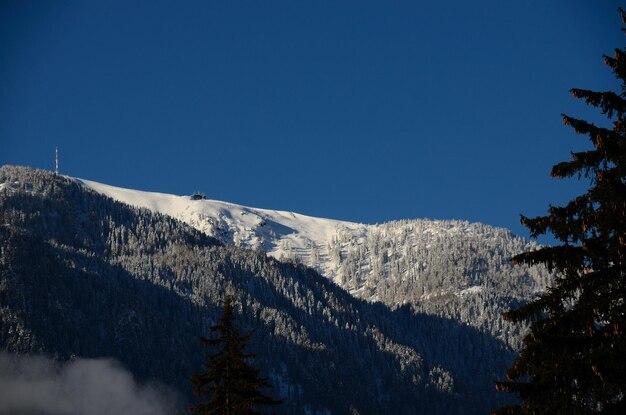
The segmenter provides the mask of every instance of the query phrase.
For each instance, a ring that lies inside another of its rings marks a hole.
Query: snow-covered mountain
[[[513,304],[526,301],[545,286],[550,277],[544,270],[511,266],[510,257],[536,247],[535,243],[513,235],[510,231],[482,224],[453,220],[407,220],[378,224],[362,224],[312,217],[291,212],[253,208],[220,201],[125,189],[82,179],[74,179],[90,189],[127,204],[172,216],[225,243],[263,251],[278,259],[300,262],[313,268],[354,295],[372,301],[381,301],[392,306],[411,304],[419,311],[457,319],[490,333],[516,347],[521,339],[521,330],[502,321],[499,315]]]
[[[125,189],[83,179],[75,179],[95,191],[127,204],[172,216],[225,243],[264,251],[276,259],[296,259],[317,269],[325,276],[339,283],[340,261],[332,252],[338,241],[348,239],[362,242],[377,226],[312,217],[291,212],[253,208],[221,201],[204,199],[193,200],[191,196],[182,196]]]
[[[329,250],[333,242],[344,235],[348,235],[352,238],[362,238],[371,230],[373,226],[307,216],[291,212],[253,208],[220,201],[203,199],[193,200],[191,196],[182,196],[125,189],[82,179],[75,179],[88,187],[115,200],[172,216],[211,236],[215,237],[226,244],[232,244],[253,249],[261,249],[276,259],[299,258],[303,263],[317,266],[328,278],[335,279],[337,264],[332,258]]]
[[[0,330],[0,350],[15,354],[45,354],[59,361],[98,357],[117,358],[137,379],[154,380],[170,385],[187,397],[190,393],[189,376],[203,365],[204,355],[198,336],[206,335],[219,318],[225,297],[232,297],[236,306],[238,328],[253,332],[248,349],[282,401],[276,413],[349,414],[480,414],[510,402],[510,397],[496,392],[492,380],[503,378],[515,355],[512,349],[490,334],[442,315],[458,309],[441,309],[441,316],[413,311],[409,305],[395,308],[358,299],[309,267],[269,258],[264,252],[227,245],[170,216],[115,201],[74,180],[26,167],[4,166],[0,168]],[[453,294],[453,299],[442,302],[442,293],[456,291],[445,278],[447,257],[441,255],[436,239],[425,252],[438,253],[431,258],[424,256],[419,277],[403,286],[399,279],[404,265],[395,257],[406,233],[405,247],[413,237],[410,232],[397,233],[396,229],[409,229],[405,223],[389,224],[389,237],[366,236],[361,245],[340,239],[329,248],[339,252],[339,268],[351,278],[360,261],[372,261],[373,268],[360,276],[388,299],[417,290],[428,292],[428,304],[455,304],[454,299],[462,300],[460,310],[471,310],[486,291],[488,278]],[[459,243],[441,237],[451,247],[445,253],[456,257]],[[178,199],[155,197],[164,209]],[[473,262],[481,255],[468,255]],[[481,301],[490,310],[491,302]],[[413,249],[403,250],[413,256]]]

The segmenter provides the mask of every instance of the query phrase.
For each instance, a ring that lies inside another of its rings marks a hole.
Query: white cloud
[[[172,390],[155,384],[141,385],[136,382],[130,373],[113,359],[77,359],[61,365],[47,358],[38,356],[18,356],[0,352],[0,414],[25,415],[110,415],[162,415],[174,413],[178,400]]]

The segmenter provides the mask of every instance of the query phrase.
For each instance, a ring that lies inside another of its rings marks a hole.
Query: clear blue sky
[[[551,165],[568,157],[571,150],[587,148],[587,140],[561,124],[561,113],[602,121],[567,93],[570,88],[615,89],[619,86],[601,57],[625,43],[615,1],[335,1],[4,1],[0,2],[0,163],[54,169],[54,145],[59,144],[62,173],[130,188],[180,194],[202,189],[211,198],[258,207],[291,210],[316,216],[370,223],[406,218],[455,218],[507,227],[524,237],[529,233],[519,225],[518,214],[543,215],[549,203],[562,204],[584,187],[548,178]]]

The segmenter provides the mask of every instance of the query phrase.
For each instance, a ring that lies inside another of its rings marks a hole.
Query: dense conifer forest
[[[513,360],[515,353],[503,340],[453,319],[418,313],[411,305],[392,309],[381,303],[369,303],[358,299],[305,265],[278,262],[262,252],[225,245],[172,218],[124,205],[84,188],[72,180],[46,171],[4,165],[0,170],[0,345],[6,351],[23,354],[43,353],[62,361],[75,357],[111,356],[118,359],[140,379],[157,379],[190,396],[189,376],[202,367],[203,355],[198,339],[218,319],[225,296],[232,294],[239,326],[254,333],[249,344],[264,377],[268,377],[282,405],[277,410],[283,413],[402,413],[463,414],[484,413],[504,399],[494,391],[493,382]]]

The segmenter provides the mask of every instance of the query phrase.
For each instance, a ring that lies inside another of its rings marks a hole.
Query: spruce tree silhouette
[[[218,349],[213,353],[208,353],[204,372],[197,374],[193,374],[191,379],[194,395],[198,397],[209,397],[207,401],[193,405],[191,410],[194,415],[216,414],[225,415],[261,414],[256,409],[276,405],[280,402],[262,393],[261,389],[270,389],[270,385],[266,378],[260,377],[259,372],[249,361],[255,356],[244,351],[251,334],[240,335],[235,326],[232,298],[228,296],[225,301],[223,313],[218,324],[210,328],[211,332],[216,333],[216,337],[212,339],[201,338],[201,342],[205,345],[212,346]]]
[[[529,321],[531,325],[518,359],[507,372],[507,381],[496,383],[499,390],[513,393],[521,398],[521,403],[499,409],[494,414],[588,414],[595,413],[626,414],[626,120],[626,49],[616,49],[613,57],[605,56],[605,61],[622,85],[618,93],[572,89],[571,94],[596,108],[613,123],[610,129],[564,115],[562,120],[577,133],[589,136],[593,149],[572,154],[571,161],[559,163],[553,167],[551,175],[558,178],[578,177],[589,180],[591,188],[562,207],[550,207],[547,215],[531,219],[523,216],[520,221],[530,229],[532,237],[551,232],[561,244],[525,253],[514,258],[514,262],[544,265],[557,274],[553,285],[529,304],[505,313],[504,318],[516,322]],[[620,8],[622,21],[626,26],[626,13]]]

